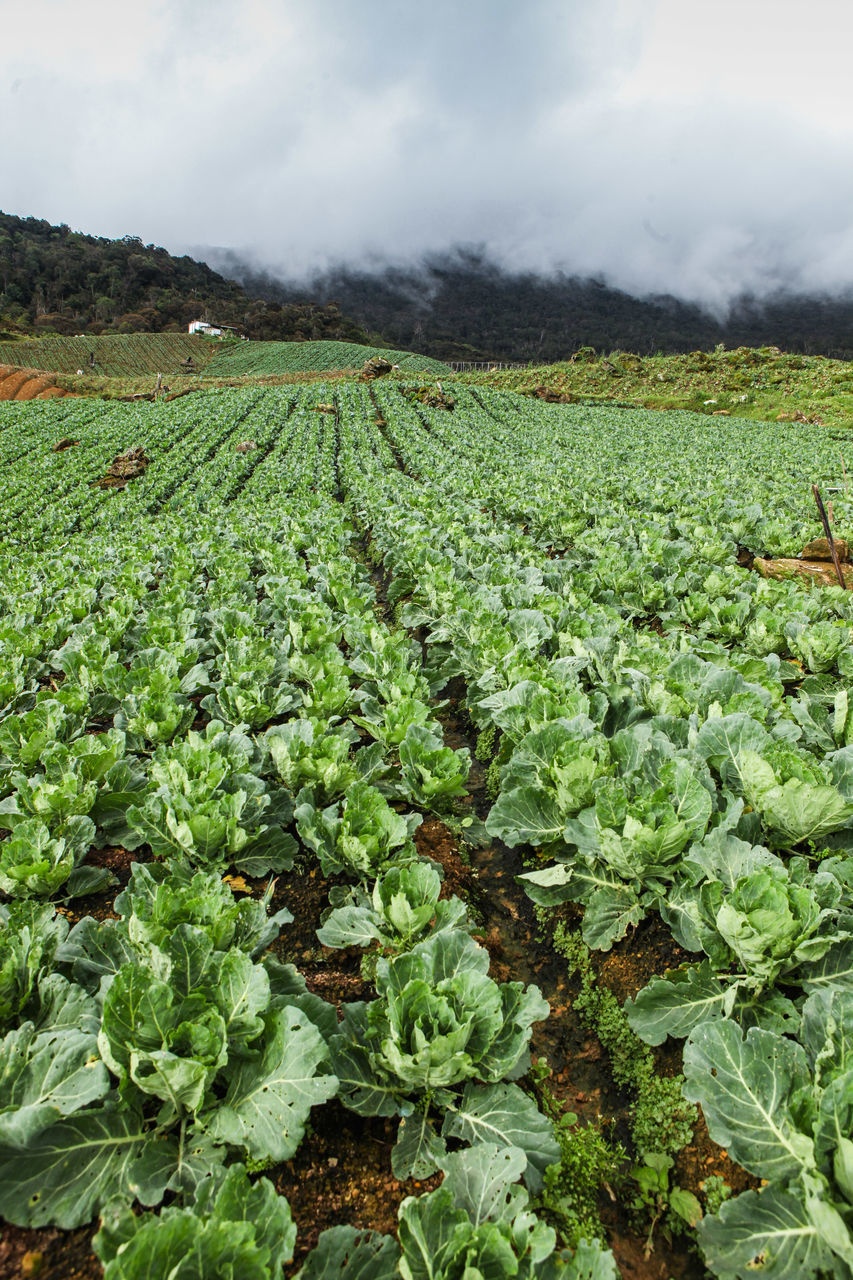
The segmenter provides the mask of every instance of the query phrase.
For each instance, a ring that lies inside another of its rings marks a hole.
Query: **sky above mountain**
[[[112,237],[130,234],[177,251],[200,245],[228,247],[289,278],[339,262],[357,266],[410,263],[455,245],[477,247],[508,269],[595,275],[632,293],[670,292],[720,309],[741,291],[853,291],[853,7],[842,0],[457,0],[242,0],[133,0],[30,0],[0,8],[0,95],[4,128],[0,208]]]

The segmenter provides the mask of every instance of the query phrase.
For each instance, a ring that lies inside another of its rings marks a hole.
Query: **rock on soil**
[[[801,560],[832,561],[832,555],[828,538],[819,538],[811,541],[804,547],[800,554]],[[843,539],[834,539],[835,549],[839,559],[842,563],[850,561],[850,552],[848,542]]]
[[[794,558],[767,558],[755,557],[753,567],[762,577],[783,580],[793,578],[798,578],[812,585],[822,587],[839,585],[835,570],[831,560],[810,560]],[[853,590],[853,567],[842,564],[842,573],[846,587]]]
[[[97,487],[123,489],[130,479],[136,478],[144,472],[150,464],[150,459],[146,456],[143,446],[134,446],[121,453],[117,454],[108,468],[104,476],[94,482]]]
[[[392,363],[384,357],[380,356],[374,356],[367,360],[362,367],[362,380],[372,380],[386,375],[390,373],[394,367]]]

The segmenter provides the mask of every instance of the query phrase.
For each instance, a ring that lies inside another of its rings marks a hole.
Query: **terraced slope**
[[[188,358],[198,367],[204,366],[218,349],[210,340],[178,333],[94,336],[86,335],[76,337],[52,336],[31,341],[0,343],[0,363],[44,371],[74,374],[79,369],[109,377],[125,377],[150,373],[174,374],[186,368]],[[94,366],[89,362],[93,352]]]
[[[449,373],[447,366],[429,357],[403,351],[392,351],[345,342],[315,341],[311,342],[247,342],[221,349],[204,371],[207,376],[223,377],[240,376],[257,376],[361,368],[365,361],[377,355],[384,356],[408,372]]]

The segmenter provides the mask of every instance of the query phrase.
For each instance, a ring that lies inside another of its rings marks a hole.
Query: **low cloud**
[[[765,0],[720,0],[709,16],[674,0],[638,6],[626,0],[528,0],[437,1],[429,10],[396,0],[323,0],[176,5],[145,0],[123,7],[101,0],[32,0],[26,11],[5,14],[0,86],[5,105],[3,209],[110,236],[136,234],[174,250],[201,244],[227,247],[291,279],[334,265],[409,264],[458,244],[477,245],[506,269],[593,275],[637,294],[671,293],[723,311],[732,296],[789,290],[844,293],[853,289],[853,115],[846,61],[853,16],[832,0],[778,1],[768,21]]]

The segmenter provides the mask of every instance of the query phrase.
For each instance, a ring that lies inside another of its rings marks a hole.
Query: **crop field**
[[[16,365],[46,371],[73,374],[79,369],[108,377],[131,377],[151,373],[171,374],[181,371],[189,357],[200,368],[218,351],[210,340],[184,334],[158,333],[101,336],[84,335],[77,337],[52,336],[28,341],[0,342],[0,364]],[[90,366],[90,353],[95,355],[95,366]]]
[[[450,373],[448,367],[439,361],[412,352],[388,350],[339,341],[267,341],[263,342],[247,342],[223,347],[205,369],[206,377],[258,376],[346,369],[360,369],[365,361],[375,356],[383,356],[408,373],[428,372],[439,375]]]
[[[415,386],[353,382],[208,390],[172,402],[124,404],[75,399],[0,405],[0,1208],[0,1272],[47,1277],[410,1280],[581,1280],[853,1277],[853,594],[755,573],[751,557],[789,557],[822,533],[810,486],[831,500],[837,537],[853,530],[844,463],[853,432],[670,412],[554,404],[458,382],[432,407]],[[113,460],[132,449],[133,473]]]

